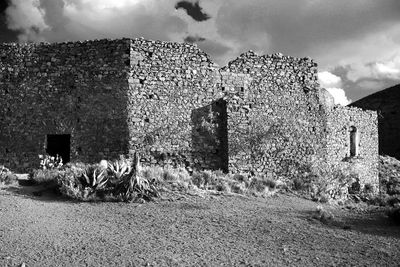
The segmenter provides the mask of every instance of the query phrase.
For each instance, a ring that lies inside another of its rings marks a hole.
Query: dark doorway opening
[[[218,99],[208,105],[192,110],[191,118],[192,124],[192,156],[195,162],[194,167],[200,169],[206,166],[206,169],[217,170],[221,170],[224,172],[228,172],[228,142],[227,119],[227,105],[226,101],[222,99]]]
[[[59,134],[55,135],[47,135],[47,140],[46,153],[50,155],[55,157],[57,155],[61,156],[63,163],[66,163],[70,161],[70,145],[71,135],[69,134]]]

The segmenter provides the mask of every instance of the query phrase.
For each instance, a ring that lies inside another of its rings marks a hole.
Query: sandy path
[[[180,200],[141,204],[109,203],[77,203],[47,196],[35,197],[25,193],[18,193],[19,188],[2,188],[0,194],[0,266],[18,266],[24,262],[29,266],[214,266],[338,266],[398,266],[400,262],[400,226],[392,225],[378,209],[362,213],[332,207],[335,218],[352,227],[348,231],[339,226],[326,225],[311,218],[311,212],[316,209],[317,203],[295,197],[282,195],[266,199],[249,198],[237,196],[216,196],[211,198],[189,197]]]

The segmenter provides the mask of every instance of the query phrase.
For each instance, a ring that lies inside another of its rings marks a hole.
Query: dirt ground
[[[311,217],[318,204],[292,195],[279,195],[268,198],[258,198],[238,196],[195,196],[169,195],[155,202],[142,204],[132,203],[80,203],[71,201],[49,194],[34,196],[35,187],[23,187],[16,185],[0,187],[0,266],[20,266],[24,263],[28,266],[226,266],[400,266],[400,227],[393,224],[385,215],[382,209],[365,207],[353,209],[336,206],[323,205],[324,209],[334,213],[334,220],[328,223],[323,223]]]

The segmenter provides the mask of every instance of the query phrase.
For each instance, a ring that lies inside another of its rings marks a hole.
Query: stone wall
[[[251,52],[245,53],[221,69],[203,52],[193,45],[139,39],[107,40],[54,44],[1,45],[0,64],[0,162],[13,169],[27,169],[38,165],[37,155],[46,153],[46,136],[50,134],[67,134],[71,136],[70,152],[71,160],[94,162],[104,158],[112,159],[121,154],[141,153],[143,164],[163,164],[182,165],[190,169],[220,169],[224,171],[260,174],[268,173],[278,177],[294,177],[302,166],[315,160],[330,161],[337,165],[346,164],[361,166],[366,176],[374,174],[376,135],[374,114],[357,110],[335,108],[328,94],[322,94],[317,81],[317,66],[311,59],[286,57],[281,55],[259,56]],[[360,157],[344,163],[347,136],[340,136],[343,127],[354,123],[361,134]]]
[[[313,155],[323,156],[324,141],[323,122],[324,115],[320,108],[316,64],[308,58],[300,59],[289,57],[285,57],[279,54],[270,56],[258,56],[251,52],[242,55],[237,59],[229,63],[227,70],[234,73],[242,73],[250,75],[252,80],[250,86],[237,93],[228,103],[229,169],[235,172],[270,173],[278,176],[295,175],[300,165],[310,160]]]
[[[346,169],[358,175],[360,180],[361,185],[369,184],[378,187],[378,128],[377,126],[378,122],[377,113],[373,111],[364,111],[358,108],[353,108],[336,106],[327,110],[327,158],[331,164],[339,169]],[[357,138],[351,140],[352,131],[356,130]],[[357,146],[357,151],[351,151],[353,146]]]
[[[368,96],[352,103],[351,106],[358,107],[364,109],[368,109],[377,111],[379,115],[378,119],[379,137],[379,153],[382,155],[387,155],[400,159],[400,142],[397,141],[400,139],[400,85],[396,85]]]
[[[132,41],[131,50],[131,67],[129,75],[129,93],[128,122],[130,133],[130,151],[140,151],[142,155],[142,160],[149,164],[164,164],[183,165],[189,168],[204,169],[220,169],[227,170],[226,148],[227,144],[225,131],[226,127],[226,114],[225,103],[223,99],[227,92],[243,86],[246,75],[236,75],[220,71],[218,66],[212,62],[208,56],[194,45],[136,39]]]
[[[129,66],[130,40],[125,39],[52,44],[4,44],[0,46],[0,162],[14,169],[25,169],[38,166],[38,155],[46,152],[46,134],[71,134],[71,159],[93,162],[106,156],[114,156],[128,152],[128,129],[126,121],[127,113],[126,109],[128,82],[127,77]]]

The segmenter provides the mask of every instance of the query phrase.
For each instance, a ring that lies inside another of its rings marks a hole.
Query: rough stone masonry
[[[95,162],[105,158],[111,159],[139,151],[145,164],[167,164],[184,166],[189,169],[220,169],[224,171],[281,176],[294,175],[302,164],[324,162],[339,168],[345,166],[349,167],[359,174],[362,183],[377,184],[378,145],[377,116],[375,112],[352,108],[335,106],[329,92],[320,88],[317,79],[317,65],[311,59],[287,57],[280,54],[259,56],[250,51],[241,55],[222,69],[211,61],[209,56],[192,44],[152,41],[139,38],[135,39],[102,40],[48,44],[0,44],[0,163],[17,170],[25,170],[37,166],[39,153],[60,154],[65,161]]]

